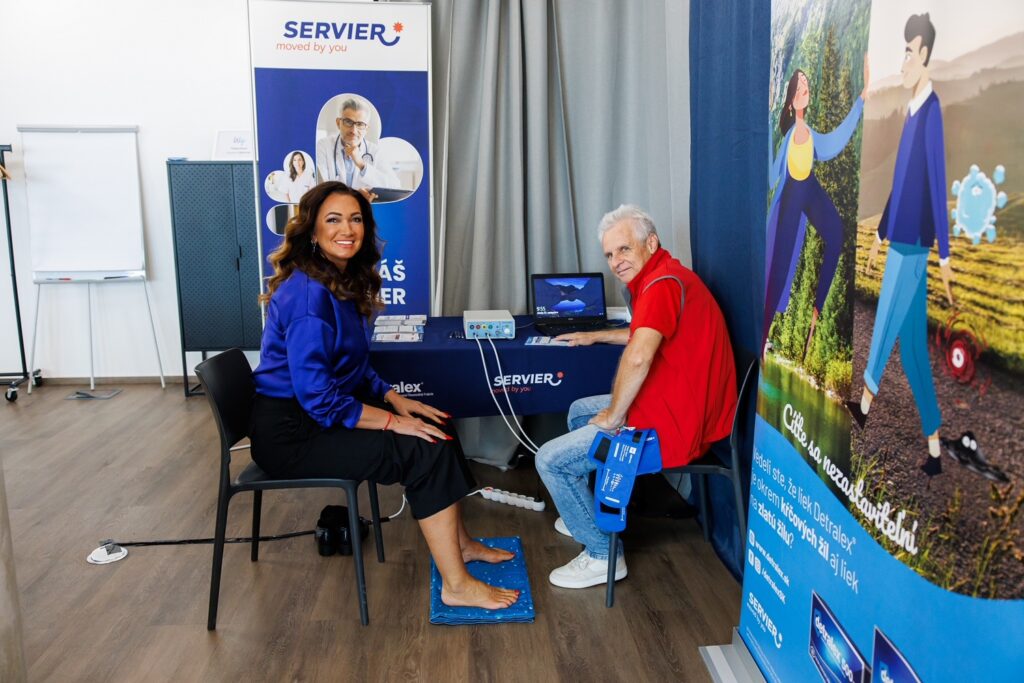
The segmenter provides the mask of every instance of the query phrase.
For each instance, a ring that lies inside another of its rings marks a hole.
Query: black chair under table
[[[702,457],[684,466],[665,468],[660,472],[698,475],[700,483],[699,490],[702,525],[705,542],[710,541],[710,527],[708,497],[708,475],[720,475],[729,478],[732,485],[737,514],[741,558],[746,538],[746,509],[742,481],[742,465],[740,457],[740,445],[741,431],[746,423],[748,411],[744,409],[746,396],[757,386],[758,374],[758,358],[736,346],[734,350],[739,384],[736,409],[729,437],[716,441]],[[614,602],[614,578],[618,555],[610,551],[609,556],[606,595],[606,607],[612,607]],[[616,548],[618,533],[612,533],[609,548]]]
[[[262,494],[264,490],[333,487],[343,489],[347,498],[350,529],[359,530],[357,491],[360,481],[334,478],[273,479],[251,461],[235,479],[231,480],[230,465],[232,451],[249,447],[238,443],[249,436],[249,426],[255,394],[252,370],[243,352],[238,349],[232,349],[199,363],[195,371],[203,386],[218,428],[221,444],[220,471],[208,622],[208,630],[215,630],[228,509],[231,498],[236,494],[247,491],[253,491],[253,505],[251,561],[256,562],[258,558]],[[361,623],[366,626],[369,620],[361,543],[357,531],[352,545],[356,574]],[[368,487],[378,562],[385,562],[376,485],[371,482]]]

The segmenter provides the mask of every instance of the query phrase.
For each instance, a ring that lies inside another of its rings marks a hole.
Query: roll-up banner
[[[320,182],[337,180],[374,195],[373,212],[384,247],[379,269],[383,280],[382,296],[390,314],[428,313],[431,298],[432,230],[430,159],[430,6],[413,3],[297,2],[278,0],[249,0],[250,45],[254,96],[262,278],[273,273],[266,257],[281,243],[284,228],[305,192]]]
[[[773,3],[769,111],[771,136],[766,225],[766,286],[762,371],[758,400],[740,634],[768,681],[1024,681],[1024,298],[1024,5],[1015,0],[980,3],[875,0],[781,0]]]

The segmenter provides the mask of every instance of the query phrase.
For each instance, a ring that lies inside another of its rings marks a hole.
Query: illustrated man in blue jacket
[[[898,149],[892,188],[868,257],[867,271],[873,270],[881,243],[889,239],[890,245],[884,271],[860,402],[848,401],[848,407],[859,426],[863,427],[895,343],[899,338],[901,359],[919,414],[930,452],[921,468],[929,477],[941,473],[939,430],[942,420],[937,401],[927,342],[927,259],[933,244],[938,241],[940,269],[948,302],[952,304],[948,214],[946,202],[945,146],[940,102],[933,90],[928,68],[935,37],[935,29],[926,13],[911,16],[905,26],[904,37],[907,42],[902,70],[902,83],[912,94]]]

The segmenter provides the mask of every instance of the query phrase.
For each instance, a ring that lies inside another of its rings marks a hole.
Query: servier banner
[[[261,277],[271,275],[266,257],[280,244],[284,228],[304,193],[318,183],[334,179],[376,195],[373,207],[379,235],[385,242],[380,271],[383,281],[382,296],[390,314],[429,313],[431,278],[430,79],[430,9],[428,5],[303,2],[249,0],[250,41],[253,77],[261,249]]]

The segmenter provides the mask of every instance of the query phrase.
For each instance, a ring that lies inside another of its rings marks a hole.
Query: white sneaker
[[[556,586],[566,588],[584,588],[607,583],[608,561],[593,558],[584,550],[575,558],[565,565],[552,571],[549,576],[550,583]],[[615,580],[619,581],[627,576],[627,569],[624,557],[620,557],[616,564]]]
[[[558,533],[571,538],[572,536],[571,532],[569,531],[562,518],[558,517],[554,524],[554,528]]]

